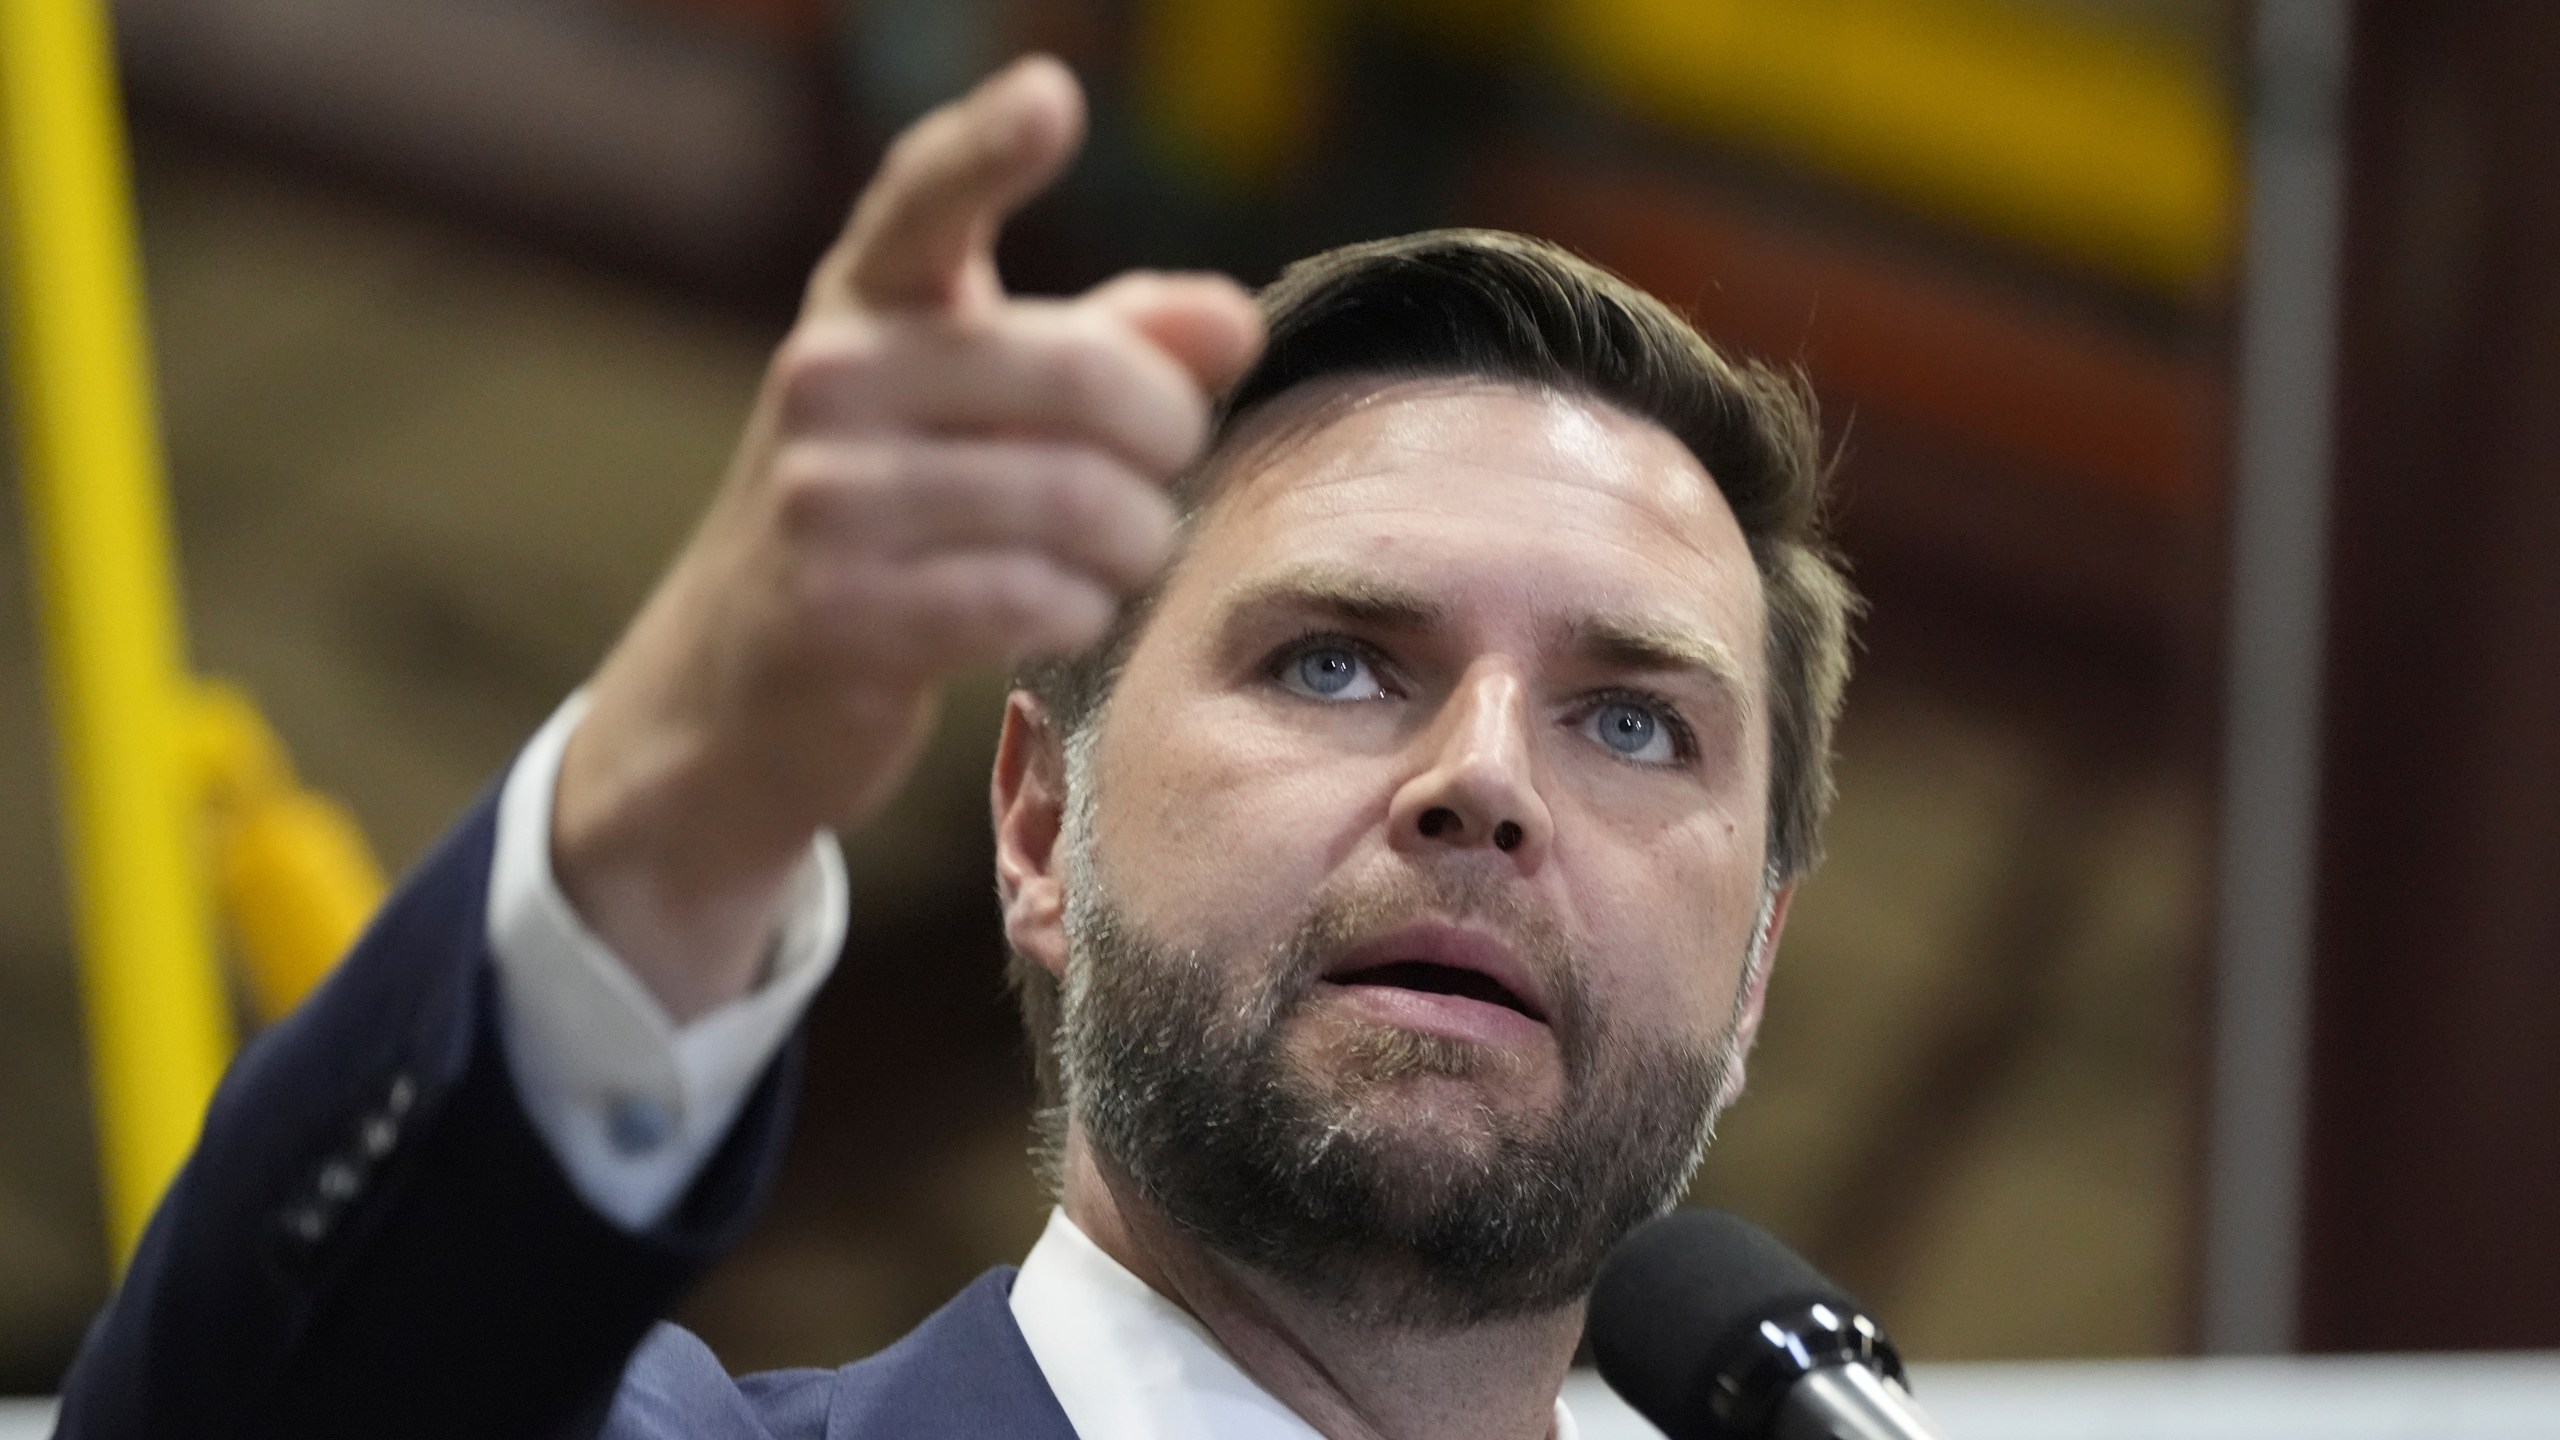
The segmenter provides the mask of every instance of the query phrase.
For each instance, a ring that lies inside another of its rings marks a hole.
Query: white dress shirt
[[[581,1197],[626,1230],[648,1229],[671,1210],[725,1136],[757,1079],[785,1041],[838,958],[849,909],[843,860],[833,836],[822,832],[791,880],[765,980],[753,993],[679,1027],[575,911],[556,882],[550,852],[552,800],[563,750],[586,705],[583,693],[565,702],[520,754],[501,790],[487,906],[487,938],[500,985],[502,1042],[521,1103]]]
[[[1010,1308],[1028,1346],[1077,1435],[1092,1440],[1324,1440],[1319,1432],[1253,1380],[1198,1320],[1147,1285],[1082,1233],[1061,1211],[1053,1210],[1046,1228],[1024,1262],[1011,1292]],[[1577,1428],[1561,1397],[1555,1406],[1553,1440],[1576,1440]]]
[[[667,1215],[724,1137],[753,1087],[834,965],[846,930],[849,902],[842,856],[832,835],[821,833],[790,882],[766,978],[753,993],[679,1028],[576,912],[559,887],[549,859],[552,800],[563,750],[585,707],[583,694],[566,701],[521,753],[501,788],[487,910],[487,937],[500,984],[502,1045],[526,1114],[584,1200],[625,1229],[646,1229]],[[1322,1440],[1318,1432],[1255,1382],[1195,1318],[1146,1285],[1056,1211],[1021,1268],[1008,1302],[1033,1356],[1077,1434],[1091,1440]],[[1558,1399],[1553,1440],[1577,1440],[1572,1416]]]

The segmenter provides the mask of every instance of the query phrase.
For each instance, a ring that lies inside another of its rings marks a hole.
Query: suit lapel
[[[1005,1266],[982,1275],[915,1330],[887,1350],[839,1371],[825,1434],[829,1440],[977,1440],[996,1435],[1012,1440],[1078,1440],[1014,1321],[1008,1301],[1015,1270]]]

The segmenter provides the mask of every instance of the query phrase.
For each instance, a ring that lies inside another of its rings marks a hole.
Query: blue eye
[[[1596,707],[1585,722],[1584,730],[1610,750],[1629,759],[1652,764],[1673,764],[1679,757],[1671,726],[1651,708],[1626,701],[1609,701]]]
[[[1330,700],[1370,699],[1384,693],[1366,658],[1358,650],[1340,644],[1319,644],[1282,659],[1277,677],[1288,691],[1312,698]]]

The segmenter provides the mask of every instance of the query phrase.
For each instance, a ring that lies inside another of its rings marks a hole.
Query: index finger
[[[876,176],[858,202],[837,250],[820,273],[820,288],[874,309],[948,309],[1000,298],[992,250],[1002,220],[1056,178],[1081,143],[1085,117],[1081,91],[1065,65],[1038,54],[1015,62],[964,97],[927,114],[893,141]]]

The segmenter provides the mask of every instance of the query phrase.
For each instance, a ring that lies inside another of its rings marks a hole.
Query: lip
[[[1346,991],[1361,991],[1398,1021],[1422,1020],[1425,1028],[1479,1031],[1512,1029],[1525,1021],[1543,1030],[1551,1024],[1552,1001],[1539,975],[1499,938],[1479,930],[1439,921],[1404,926],[1350,947],[1323,971],[1321,979]],[[1439,993],[1384,983],[1364,984],[1356,979],[1361,973],[1400,963],[1422,963],[1476,974],[1500,987],[1518,1002],[1519,1009],[1471,996]]]

